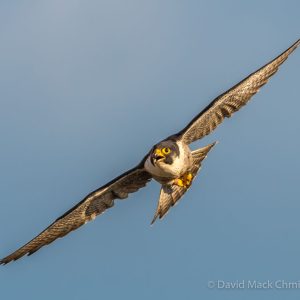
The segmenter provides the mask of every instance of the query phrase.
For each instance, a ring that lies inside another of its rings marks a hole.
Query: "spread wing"
[[[181,131],[178,134],[183,141],[188,144],[207,135],[213,131],[218,125],[222,123],[225,117],[229,118],[233,113],[237,111],[249,101],[253,95],[257,93],[262,86],[267,83],[268,79],[277,72],[278,68],[299,45],[300,43],[300,39],[289,48],[272,61],[253,73],[230,89],[215,99],[201,112]]]
[[[171,207],[177,203],[177,202],[191,186],[191,185],[187,188],[178,186],[173,184],[174,185],[168,185],[166,184],[162,186],[156,212],[152,221],[151,226],[156,220],[158,216],[160,220],[166,214]],[[191,172],[193,175],[193,180],[200,169],[202,160],[206,158],[208,153],[216,143],[213,143],[192,152],[193,160],[194,160],[193,165]]]
[[[83,225],[114,205],[114,200],[127,198],[129,193],[132,193],[145,186],[151,179],[151,175],[144,170],[142,162],[139,166],[128,171],[107,184],[91,193],[80,202],[55,221],[47,228],[37,236],[29,242],[8,256],[0,260],[0,264],[6,264],[14,260],[16,260],[27,254],[31,255],[42,247],[65,235]]]

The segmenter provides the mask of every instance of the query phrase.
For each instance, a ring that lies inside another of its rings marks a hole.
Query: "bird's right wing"
[[[151,175],[145,171],[142,162],[141,164],[116,178],[104,186],[91,193],[80,202],[55,221],[47,228],[37,236],[29,242],[8,256],[0,260],[0,264],[6,264],[14,260],[16,260],[27,254],[31,255],[42,247],[65,235],[81,226],[114,205],[114,200],[127,198],[129,193],[132,193],[145,186],[151,179]]]
[[[187,144],[189,144],[211,133],[216,127],[222,123],[225,117],[229,118],[235,112],[245,105],[250,100],[253,95],[257,93],[262,86],[267,83],[268,79],[277,72],[279,67],[300,44],[300,40],[298,40],[289,48],[272,61],[253,73],[224,93],[219,96],[214,100],[202,111],[181,131],[176,135]]]

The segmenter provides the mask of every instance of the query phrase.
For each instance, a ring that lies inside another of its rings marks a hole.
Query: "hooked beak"
[[[160,148],[159,150],[158,148],[154,150],[151,155],[151,160],[153,164],[155,159],[156,162],[157,161],[159,161],[165,158],[165,156],[162,152]]]

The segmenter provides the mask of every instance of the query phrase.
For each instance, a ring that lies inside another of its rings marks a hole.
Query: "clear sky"
[[[5,256],[33,237],[87,194],[136,164],[154,143],[179,130],[196,114],[216,96],[277,55],[300,37],[300,1],[148,1],[134,0],[80,1],[76,0],[28,1],[4,1],[0,1],[0,132],[1,136],[0,159],[0,257]],[[299,299],[300,289],[250,289],[227,289],[207,287],[209,281],[241,282],[245,280],[294,282],[300,280],[300,259],[299,124],[300,49],[297,50],[247,107],[222,124],[212,135],[194,144],[195,149],[218,139],[219,143],[211,152],[193,186],[180,203],[161,221],[150,227],[159,193],[159,185],[155,182],[126,200],[118,201],[113,209],[64,238],[44,248],[35,254],[0,268],[0,299],[7,299],[172,299]]]

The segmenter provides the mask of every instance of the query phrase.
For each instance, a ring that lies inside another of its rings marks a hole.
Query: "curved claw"
[[[189,172],[185,174],[181,177],[174,180],[173,183],[174,184],[181,187],[187,188],[191,185],[193,178],[193,177],[192,173]]]

